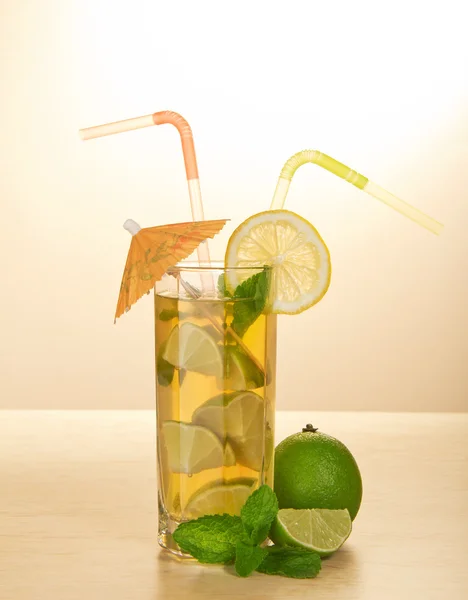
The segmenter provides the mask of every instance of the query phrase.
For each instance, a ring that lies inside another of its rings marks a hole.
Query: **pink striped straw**
[[[161,124],[170,124],[177,128],[180,135],[190,198],[192,218],[195,222],[204,220],[204,214],[195,148],[191,127],[187,121],[178,113],[171,111],[161,111],[152,114],[101,125],[80,129],[80,135],[83,140],[91,139]],[[205,240],[197,249],[199,263],[206,266],[210,264],[209,246]],[[202,282],[204,288],[213,289],[213,280],[208,281],[205,273]]]

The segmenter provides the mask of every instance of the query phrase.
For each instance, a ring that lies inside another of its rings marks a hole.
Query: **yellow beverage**
[[[263,482],[273,487],[274,417],[276,360],[276,316],[265,311],[255,313],[255,298],[232,298],[223,290],[202,294],[188,283],[196,280],[196,273],[181,270],[179,279],[168,276],[155,291],[156,375],[160,542],[163,547],[179,552],[171,534],[180,522],[207,514],[222,513],[238,514],[247,496]],[[185,287],[181,288],[180,278],[185,278]],[[191,297],[186,290],[193,294],[201,297]]]

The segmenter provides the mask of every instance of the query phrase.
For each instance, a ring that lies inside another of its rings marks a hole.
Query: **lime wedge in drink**
[[[233,515],[240,515],[240,511],[246,500],[255,487],[256,483],[256,479],[242,478],[227,481],[225,480],[217,480],[199,489],[189,500],[183,512],[184,518],[191,519],[195,519],[207,514],[222,514],[227,513]]]
[[[352,522],[348,510],[310,509],[280,509],[270,531],[269,537],[277,545],[299,546],[316,552],[321,556],[327,556],[339,549],[350,535],[352,527]]]
[[[221,378],[223,375],[223,368],[222,347],[218,345],[211,335],[203,328],[191,323],[187,322],[179,326],[175,326],[169,336],[162,354],[162,358],[176,368],[194,371],[207,375],[215,376]]]
[[[194,474],[207,469],[225,466],[233,466],[236,461],[233,450],[229,443],[224,443],[210,430],[201,426],[173,421],[166,421],[162,426],[163,441],[167,452],[169,471],[176,473]]]
[[[263,460],[268,468],[273,450],[273,438],[271,429],[267,424],[265,428],[265,402],[257,393],[246,391],[218,395],[210,399],[195,410],[192,416],[192,422],[205,427],[216,433],[219,438],[228,440],[234,450],[238,463],[254,470],[260,470]]]
[[[224,375],[223,388],[230,390],[243,390],[256,389],[264,386],[264,376],[262,372],[247,354],[241,348],[229,345],[224,347],[225,356],[224,367],[225,370]]]

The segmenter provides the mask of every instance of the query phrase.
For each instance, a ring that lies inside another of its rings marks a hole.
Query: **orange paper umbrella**
[[[124,270],[116,312],[115,320],[130,308],[133,304],[152,289],[156,281],[160,280],[168,268],[187,257],[205,240],[212,237],[222,229],[227,220],[201,221],[172,224],[142,229],[134,220],[127,220],[123,226],[132,234],[132,240]]]

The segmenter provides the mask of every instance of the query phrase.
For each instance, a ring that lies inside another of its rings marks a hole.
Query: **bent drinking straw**
[[[304,150],[292,156],[285,164],[280,175],[270,208],[274,210],[283,208],[292,178],[299,167],[306,163],[313,163],[327,170],[369,194],[415,222],[435,234],[440,234],[443,228],[442,224],[370,181],[364,176],[325,154],[315,150]]]
[[[180,114],[170,111],[162,111],[153,114],[88,128],[80,129],[80,135],[83,140],[91,139],[166,123],[174,125],[178,129],[181,139],[191,205],[192,219],[196,221],[204,221],[204,213],[195,151],[192,132],[188,123]],[[229,326],[227,330],[252,360],[260,371],[264,373],[263,367],[238,335]],[[211,265],[207,241],[200,244],[197,250],[200,265],[207,266]],[[204,291],[214,291],[214,283],[212,277],[207,273],[201,272],[202,287]],[[178,278],[181,285],[190,296],[196,299],[199,295],[196,290],[179,276]],[[224,328],[210,316],[203,304],[201,309],[220,333],[225,334]],[[128,222],[123,226],[128,230]]]
[[[162,111],[152,114],[82,129],[80,131],[80,135],[83,140],[87,140],[161,124],[170,124],[177,128],[180,135],[190,198],[192,218],[195,221],[204,221],[204,214],[196,156],[192,132],[189,123],[179,114],[172,111]],[[204,240],[197,249],[199,264],[210,265],[210,258],[208,244]],[[205,289],[213,290],[213,280],[205,272],[202,276],[202,284]]]

